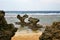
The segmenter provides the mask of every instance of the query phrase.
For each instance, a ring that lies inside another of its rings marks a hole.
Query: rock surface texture
[[[41,30],[39,29],[44,27],[43,26],[39,24],[36,24],[40,21],[39,20],[38,18],[29,17],[28,19],[28,15],[23,15],[22,17],[19,15],[17,15],[17,17],[20,21],[21,22],[17,22],[15,23],[22,26],[20,27],[24,27],[29,26],[27,27],[33,31]],[[29,23],[25,22],[25,20],[27,17],[29,22],[27,22]]]
[[[15,32],[17,31],[17,27],[16,29],[13,24],[7,24],[7,22],[4,16],[5,16],[5,12],[4,11],[0,11],[0,40],[11,40],[11,39],[15,34]]]
[[[46,29],[45,30],[40,37],[39,40],[60,40],[60,22],[52,22],[54,23],[50,26],[46,26]]]

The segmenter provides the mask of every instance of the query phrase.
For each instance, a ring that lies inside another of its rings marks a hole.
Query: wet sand
[[[39,33],[16,33],[16,34],[13,38],[12,36],[12,40],[39,40],[39,36],[43,33],[41,32],[37,32]]]

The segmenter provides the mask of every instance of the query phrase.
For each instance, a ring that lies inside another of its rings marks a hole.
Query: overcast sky
[[[49,10],[53,10],[60,11],[60,0],[0,0],[0,10],[11,11],[11,10],[14,11],[12,10],[19,11],[39,11],[43,10],[44,11]]]

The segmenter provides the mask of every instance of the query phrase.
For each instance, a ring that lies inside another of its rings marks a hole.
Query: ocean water
[[[29,13],[31,14],[26,14],[30,17],[37,18],[41,21],[38,22],[39,24],[44,26],[49,25],[50,25],[54,22],[55,22],[59,21],[60,23],[60,14],[55,13],[54,15],[53,13],[47,14],[42,13],[44,14],[34,13],[36,14]],[[15,24],[15,22],[19,22],[18,18],[17,20],[17,16],[18,14],[22,16],[25,14],[13,13],[6,13],[5,17],[9,25],[10,23],[14,24],[15,27],[19,28],[19,31],[23,31],[21,30],[20,29],[20,25]],[[25,27],[24,30],[27,30],[31,32],[31,29],[29,29]],[[42,28],[41,31],[44,31],[45,28]],[[28,18],[24,21],[28,22]]]

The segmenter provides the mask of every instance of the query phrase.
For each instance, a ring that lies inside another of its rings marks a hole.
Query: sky
[[[60,0],[0,0],[0,10],[11,11],[60,11]]]

